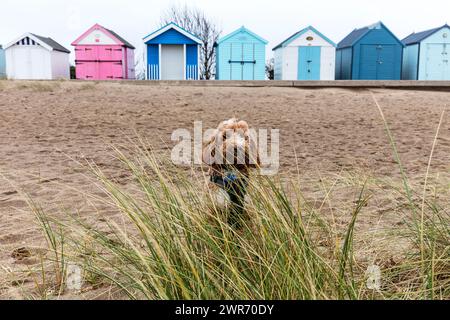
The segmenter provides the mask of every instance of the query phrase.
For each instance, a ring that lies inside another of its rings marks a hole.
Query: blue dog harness
[[[238,176],[234,172],[230,171],[226,171],[224,175],[223,176],[217,175],[212,175],[211,177],[211,181],[224,189],[227,189],[239,180]]]

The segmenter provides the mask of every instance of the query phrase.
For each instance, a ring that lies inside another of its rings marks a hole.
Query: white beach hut
[[[276,80],[335,80],[335,74],[336,44],[311,26],[310,26],[294,34],[281,43],[273,49],[274,53],[275,72],[274,76]]]
[[[59,44],[51,38],[39,36],[31,33],[26,33],[5,46],[6,66],[7,79],[41,80],[62,79],[70,79],[70,70],[69,57],[70,51]]]

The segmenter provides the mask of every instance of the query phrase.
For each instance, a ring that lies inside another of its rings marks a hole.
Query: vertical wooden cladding
[[[186,79],[189,80],[195,80],[199,78],[198,69],[199,52],[198,47],[197,45],[186,45]]]
[[[241,28],[218,40],[216,47],[216,79],[221,80],[265,80],[265,53],[267,41],[257,35],[244,27]]]
[[[134,70],[134,47],[114,32],[101,26],[96,24],[87,31],[72,44],[75,48],[76,56],[76,71],[77,79],[96,80],[107,80],[134,79],[135,75]]]
[[[27,33],[5,45],[6,65],[6,75],[8,79],[39,80],[66,79],[70,78],[69,70],[70,66],[69,61],[69,57],[70,51],[62,46],[51,38],[37,35],[32,33]]]
[[[446,25],[436,28],[412,34],[402,40],[405,46],[403,57],[403,73],[402,75],[404,80],[426,80],[430,81],[437,80],[450,80],[450,26]]]
[[[199,80],[199,49],[202,43],[199,38],[185,30],[174,23],[170,23],[165,26],[155,31],[143,39],[146,50],[146,79],[151,80]]]
[[[0,46],[0,78],[2,78],[6,77],[6,63],[5,54],[3,49],[1,45]]]
[[[96,61],[100,62],[105,61],[115,61],[122,62],[124,59],[124,55],[125,49],[120,46],[80,46],[75,49],[77,54],[77,61]]]
[[[273,49],[275,62],[275,80],[335,80],[336,45],[328,38],[312,26],[308,26],[288,38]]]
[[[402,66],[403,44],[383,23],[379,22],[369,26],[354,30],[338,44],[336,67],[336,77],[340,80],[401,80]]]

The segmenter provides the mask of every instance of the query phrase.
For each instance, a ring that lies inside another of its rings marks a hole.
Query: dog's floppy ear
[[[218,140],[217,139],[219,135],[223,135],[223,132],[225,132],[228,126],[234,122],[236,120],[232,119],[231,119],[226,121],[221,121],[223,122],[219,123],[218,127],[209,137],[204,140],[203,144],[203,148],[202,159],[205,164],[209,165],[213,165],[215,162],[215,156],[216,148],[218,148],[217,144]]]
[[[206,138],[204,142],[203,141],[203,146],[202,159],[204,163],[208,165],[212,165],[214,163],[215,155],[216,142],[216,138],[219,132],[219,130],[215,130],[211,135],[210,137]]]
[[[256,168],[261,166],[261,162],[259,152],[258,146],[256,138],[251,135],[249,135],[249,160],[249,166],[255,168]]]

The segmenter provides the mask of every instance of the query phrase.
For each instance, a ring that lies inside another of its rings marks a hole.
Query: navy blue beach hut
[[[336,79],[341,80],[401,80],[403,43],[381,22],[378,23],[359,29],[353,31],[338,44],[336,56]]]
[[[405,80],[450,80],[450,26],[446,25],[426,31],[411,34],[402,41],[405,46],[403,57],[403,65],[402,78]]]
[[[200,47],[202,43],[200,39],[191,33],[185,30],[174,23],[169,24],[152,33],[144,38],[145,49],[146,73],[146,79],[151,80],[199,80],[199,63]]]

